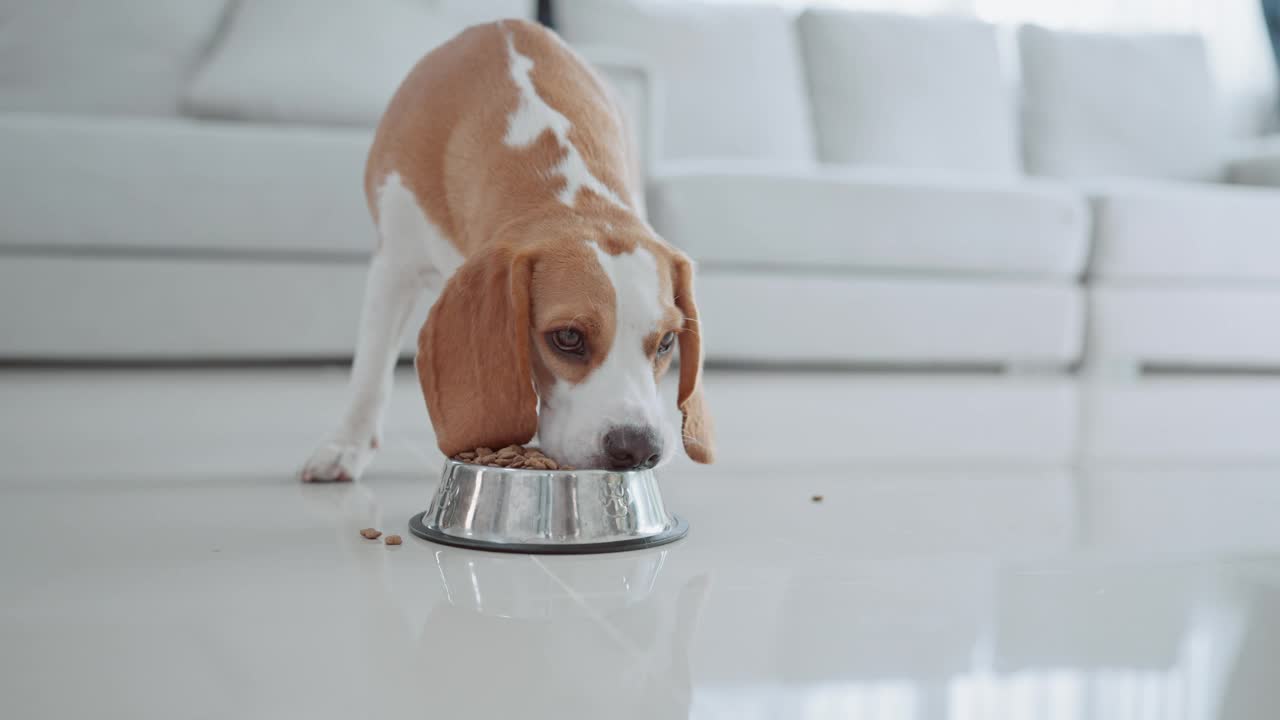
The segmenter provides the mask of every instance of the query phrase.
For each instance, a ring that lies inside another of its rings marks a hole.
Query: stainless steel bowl
[[[417,536],[439,543],[474,549],[508,552],[566,554],[613,552],[661,545],[681,538],[689,531],[686,523],[665,509],[653,470],[619,471],[593,470],[548,471],[479,466],[447,459],[440,484],[428,510],[411,518],[410,529]]]

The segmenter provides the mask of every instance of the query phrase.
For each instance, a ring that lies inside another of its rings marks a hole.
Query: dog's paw
[[[375,449],[375,443],[358,444],[341,441],[332,441],[315,450],[305,464],[300,474],[302,482],[344,482],[358,480],[372,459]]]

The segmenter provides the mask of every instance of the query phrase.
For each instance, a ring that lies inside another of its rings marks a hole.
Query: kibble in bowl
[[[560,464],[537,448],[518,445],[510,445],[498,450],[482,447],[456,454],[452,459],[456,461],[470,464],[513,469],[548,470],[573,470],[573,467]]]

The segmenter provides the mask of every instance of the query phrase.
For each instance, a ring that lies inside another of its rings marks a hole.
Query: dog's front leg
[[[348,405],[338,430],[310,456],[302,471],[303,481],[344,481],[357,479],[368,465],[378,444],[383,417],[393,382],[394,370],[406,324],[414,309],[424,287],[421,269],[385,246],[374,255],[369,269],[356,351],[350,378]]]

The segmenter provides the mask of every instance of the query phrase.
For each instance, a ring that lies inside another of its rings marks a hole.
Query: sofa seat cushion
[[[52,359],[133,361],[162,360],[334,359],[349,357],[355,347],[367,263],[330,261],[248,262],[238,258],[138,257],[76,254],[61,256],[11,256],[0,262],[0,325],[6,332],[0,359],[34,361]],[[411,358],[416,345],[416,332],[406,333],[403,351]],[[419,306],[413,319],[420,328],[426,308]]]
[[[314,252],[365,256],[373,246],[374,229],[365,205],[361,179],[372,132],[210,124],[174,119],[95,118],[24,114],[0,115],[0,157],[5,157],[5,172],[0,174],[0,215],[5,221],[0,247],[42,250],[87,248],[156,251],[261,253]]]
[[[1280,369],[1280,332],[1275,331],[1280,313],[1280,291],[1268,286],[1159,286],[1106,283],[1092,286],[1089,296],[1090,324],[1088,342],[1088,363],[1104,369],[1116,365],[1126,373],[1138,368],[1209,371],[1227,369]]]
[[[1012,92],[1004,77],[995,28],[989,24],[957,17],[857,12],[831,8],[805,10],[799,20],[817,139],[818,157],[822,162],[894,167],[940,168],[1009,174],[1019,170]]]
[[[1090,187],[1094,210],[1096,248],[1091,273],[1098,278],[1115,279],[1223,281],[1280,279],[1280,189],[1257,188],[1188,183],[1118,182]]]
[[[664,172],[652,181],[649,203],[652,223],[665,238],[705,265],[821,268],[830,271],[868,270],[942,272],[1033,277],[1073,278],[1081,274],[1087,254],[1088,213],[1082,196],[1051,184],[1020,181],[983,181],[971,177],[903,172],[830,170],[789,172],[710,166]]]
[[[754,272],[701,268],[697,290],[706,359],[715,362],[941,367],[1065,367],[1078,359],[1082,348],[1084,319],[1081,288],[1065,284],[970,279],[834,276],[812,273]]]

